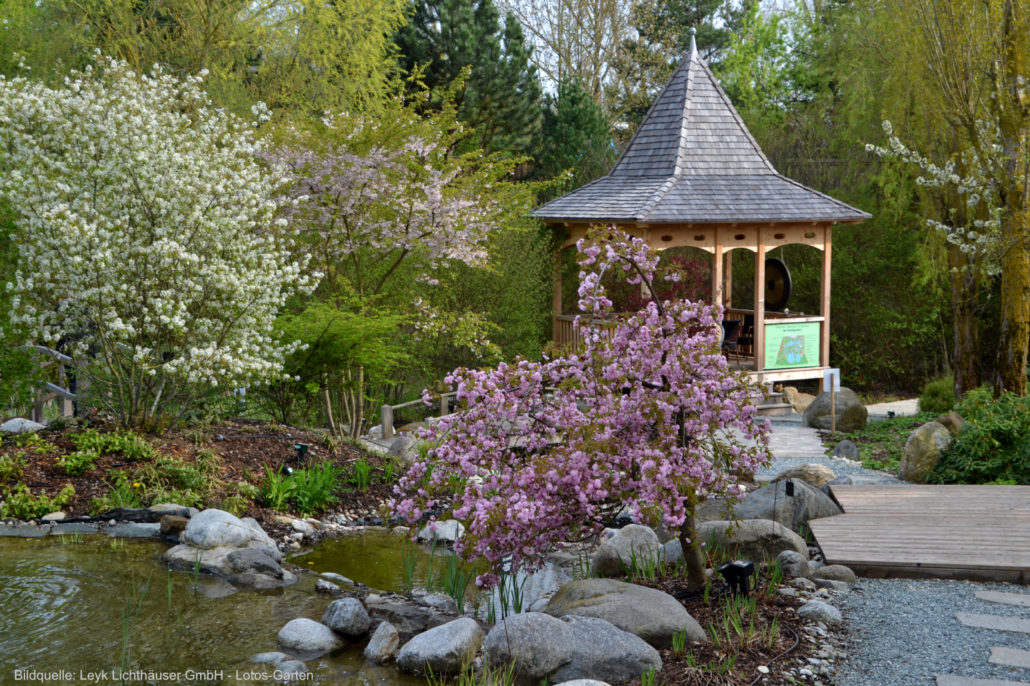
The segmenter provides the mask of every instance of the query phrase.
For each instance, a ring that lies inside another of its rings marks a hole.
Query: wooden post
[[[440,399],[440,407],[441,405],[440,414],[441,417],[448,415],[450,413],[449,408],[449,400],[447,394],[441,394]]]
[[[554,287],[552,299],[552,341],[556,343],[566,343],[559,340],[559,321],[558,317],[562,314],[562,266],[564,247],[559,247],[556,254],[554,272]]]
[[[732,277],[733,253],[732,250],[723,254],[724,266],[723,293],[725,309],[732,308]]]
[[[722,249],[721,231],[717,227],[714,231],[715,236],[714,245],[714,251],[712,259],[712,273],[711,294],[710,303],[713,305],[724,305],[724,297],[723,293],[724,279],[724,263]]]
[[[825,368],[830,367],[829,353],[830,341],[830,306],[831,284],[831,236],[832,228],[830,224],[824,227],[824,235],[822,263],[820,314],[823,318],[820,341],[821,345],[820,356],[821,366]]]
[[[391,438],[395,435],[394,426],[393,406],[388,405],[383,405],[381,408],[381,418],[382,438],[384,439]]]
[[[754,285],[754,351],[755,371],[760,372],[764,370],[765,361],[764,357],[765,337],[764,323],[765,297],[765,260],[766,250],[760,229],[757,233],[757,243]]]

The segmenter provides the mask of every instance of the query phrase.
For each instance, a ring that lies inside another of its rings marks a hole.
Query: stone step
[[[1030,634],[1030,619],[1024,619],[1013,617],[962,612],[956,612],[955,616],[963,625],[972,627],[1003,631],[1007,631]]]
[[[793,413],[793,408],[789,403],[775,402],[765,402],[757,406],[757,414],[760,416],[785,416]]]
[[[1030,669],[1030,651],[1023,650],[1006,647],[992,647],[992,651],[988,661],[995,664]]]
[[[976,592],[975,597],[980,600],[1024,607],[1030,607],[1030,593],[1014,593],[991,591]]]
[[[936,675],[936,682],[937,686],[1030,686],[1027,682],[1019,682],[1007,680],[987,679],[976,678],[953,675]]]

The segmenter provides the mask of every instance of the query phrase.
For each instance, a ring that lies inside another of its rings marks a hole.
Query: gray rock
[[[778,555],[776,559],[783,571],[785,577],[789,578],[796,577],[806,577],[810,574],[809,564],[806,556],[799,553],[793,550],[785,550]]]
[[[842,514],[842,510],[833,499],[814,486],[803,480],[794,479],[770,484],[750,493],[734,509],[736,516],[744,520],[758,519],[775,521],[796,532],[801,530],[810,520]],[[788,484],[793,484],[793,495],[787,495]]]
[[[675,598],[659,590],[609,579],[591,579],[574,580],[562,587],[552,598],[545,609],[545,613],[558,617],[573,615],[603,619],[621,629],[639,636],[650,644],[659,647],[671,647],[673,635],[685,631],[688,641],[707,641],[707,635],[698,623]]]
[[[296,532],[308,537],[312,536],[315,532],[315,528],[310,523],[300,519],[293,519],[291,522],[291,528]]]
[[[669,564],[674,564],[679,562],[683,558],[682,547],[678,539],[674,538],[666,542],[662,547],[661,556],[664,561]]]
[[[445,593],[424,593],[420,595],[415,592],[413,595],[417,601],[436,611],[449,614],[458,614],[458,610],[457,601],[453,598]]]
[[[234,583],[260,589],[277,588],[295,583],[297,576],[281,568],[274,557],[264,548],[245,548],[241,549],[225,547],[210,549],[199,549],[186,544],[180,544],[166,551],[164,558],[170,565],[178,569],[193,570],[198,563],[200,571],[222,577]]]
[[[188,524],[188,518],[177,515],[167,514],[161,516],[159,524],[159,530],[162,535],[169,536],[178,536],[183,532]]]
[[[774,558],[785,550],[793,550],[807,557],[808,553],[807,545],[803,539],[791,530],[774,521],[762,519],[754,519],[737,522],[723,521],[705,522],[698,527],[698,535],[701,542],[712,543],[727,551],[735,551],[731,557],[745,557],[757,562],[767,557]]]
[[[274,542],[252,518],[240,519],[229,513],[215,509],[207,509],[192,517],[182,535],[182,542],[193,547],[206,550],[222,547],[241,548],[245,547],[264,548],[277,560],[281,560],[282,556]]]
[[[811,574],[811,579],[821,579],[845,582],[851,584],[856,583],[857,579],[855,573],[848,567],[844,565],[838,565],[825,565],[814,570]]]
[[[899,468],[899,477],[913,483],[924,483],[939,461],[941,453],[949,447],[952,441],[952,435],[945,426],[936,421],[931,421],[917,428],[911,433],[905,444]]]
[[[194,514],[200,513],[196,508],[191,508],[171,503],[161,503],[149,506],[148,511],[162,515],[168,515],[180,517],[188,519]]]
[[[537,684],[564,665],[572,661],[572,632],[567,623],[548,614],[531,612],[507,617],[490,630],[483,644],[485,660],[488,664],[503,668],[511,665],[518,682]]]
[[[20,434],[37,432],[46,428],[44,425],[25,418],[14,418],[0,424],[0,432],[11,434]]]
[[[611,686],[606,682],[590,679],[574,679],[576,680],[566,681],[554,686]]]
[[[302,675],[306,675],[310,671],[304,663],[298,660],[285,660],[276,664],[276,670],[279,674],[282,682],[287,682],[297,680],[301,680]]]
[[[392,660],[396,656],[399,649],[399,634],[396,628],[390,623],[385,621],[380,623],[364,650],[364,656],[370,661],[377,664],[383,664]]]
[[[83,534],[95,534],[100,532],[100,524],[93,522],[73,522],[71,523],[57,523],[52,527],[51,534],[56,535],[74,534],[78,533]]]
[[[329,627],[308,618],[297,618],[287,623],[279,632],[277,636],[277,641],[280,647],[304,659],[314,659],[343,647],[343,641]]]
[[[250,662],[261,664],[276,664],[289,659],[289,656],[281,652],[265,652],[254,655],[250,658]]]
[[[284,571],[277,561],[266,551],[261,549],[246,548],[233,551],[227,554],[226,561],[230,569],[238,574],[249,573],[268,575],[281,580]]]
[[[330,603],[322,618],[322,623],[339,633],[352,638],[362,636],[368,633],[371,625],[371,620],[365,607],[360,601],[354,598],[341,598]]]
[[[773,483],[789,479],[800,479],[817,488],[833,480],[836,476],[833,471],[823,465],[810,463],[790,468],[781,472],[772,479]]]
[[[330,595],[334,595],[340,592],[341,590],[339,586],[331,582],[324,579],[317,579],[315,586],[315,592]]]
[[[641,563],[653,563],[659,559],[661,545],[656,534],[651,528],[634,523],[618,530],[616,534],[601,544],[592,557],[591,570],[594,575],[605,577],[622,577],[635,560]]]
[[[50,532],[52,527],[61,526],[67,526],[50,522],[39,525],[27,522],[0,523],[0,536],[27,538],[38,538],[47,536]]]
[[[850,585],[846,582],[828,579],[816,579],[815,582],[817,587],[839,592],[850,592]]]
[[[401,670],[417,674],[424,674],[431,670],[434,675],[449,675],[458,673],[466,663],[471,662],[483,641],[483,632],[474,619],[463,617],[434,628],[415,636],[403,646],[397,656],[397,665]]]
[[[868,411],[861,403],[857,395],[850,389],[842,387],[840,392],[833,394],[834,410],[836,417],[836,431],[851,432],[865,427],[868,416]],[[831,430],[831,392],[821,392],[804,412],[804,425],[822,430]]]
[[[436,541],[448,543],[453,543],[464,534],[465,528],[460,522],[450,519],[425,526],[418,534],[417,539],[425,541]]]
[[[387,621],[394,625],[401,634],[412,634],[422,632],[431,627],[444,622],[429,608],[394,602],[373,603],[371,599],[366,599],[368,612],[372,618],[381,621]]]
[[[854,460],[858,460],[860,456],[859,448],[855,443],[850,440],[846,439],[839,442],[834,449],[833,456],[839,458]]]
[[[639,678],[641,673],[651,669],[659,671],[663,665],[657,650],[636,635],[624,631],[602,619],[591,617],[568,616],[563,619],[571,631],[570,645],[572,660],[558,669],[549,679],[556,683],[580,679],[600,679],[617,686],[630,683]]]
[[[332,572],[324,572],[320,574],[321,578],[337,584],[341,584],[353,586],[354,582],[350,579],[340,574]]]
[[[160,523],[117,522],[113,525],[107,527],[102,531],[109,536],[124,538],[155,538],[160,536]]]
[[[813,621],[819,621],[830,626],[836,626],[842,623],[843,619],[839,610],[833,606],[825,602],[816,600],[812,600],[807,602],[797,611],[798,615],[805,619]]]

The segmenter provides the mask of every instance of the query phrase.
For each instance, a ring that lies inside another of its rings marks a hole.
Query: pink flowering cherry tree
[[[657,256],[640,240],[613,229],[602,229],[580,241],[580,315],[575,324],[584,345],[566,356],[537,362],[522,359],[487,370],[457,369],[445,381],[457,390],[457,411],[425,430],[422,437],[434,444],[424,460],[416,462],[397,487],[397,511],[413,521],[435,506],[453,506],[453,516],[467,525],[455,549],[467,560],[484,557],[496,571],[508,555],[513,569],[536,570],[556,543],[599,532],[604,521],[628,505],[645,521],[676,529],[683,548],[690,586],[701,587],[705,569],[695,526],[695,507],[710,495],[739,496],[739,478],[767,462],[767,423],[756,423],[755,389],[745,374],[732,371],[718,349],[721,308],[684,300],[662,302],[654,296]],[[617,317],[601,283],[607,271],[647,290],[653,297],[638,313]],[[494,585],[498,578],[492,571],[476,580],[482,586]]]

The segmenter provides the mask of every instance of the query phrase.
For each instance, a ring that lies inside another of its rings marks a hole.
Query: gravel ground
[[[934,686],[936,674],[950,674],[968,677],[1030,681],[1030,670],[995,665],[988,662],[991,648],[998,645],[1030,651],[1030,635],[965,627],[953,616],[956,611],[1030,618],[1030,609],[975,599],[975,592],[986,590],[1030,594],[1030,587],[994,582],[987,583],[943,580],[861,579],[840,602],[848,634],[847,660],[838,666],[834,681],[837,686]]]

